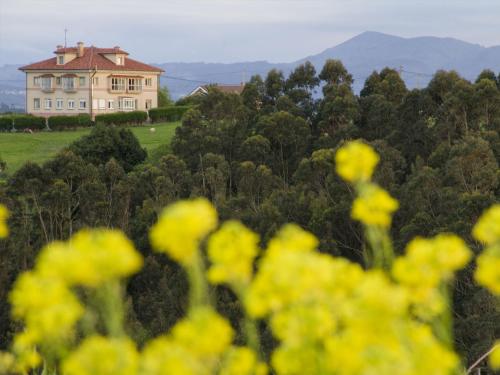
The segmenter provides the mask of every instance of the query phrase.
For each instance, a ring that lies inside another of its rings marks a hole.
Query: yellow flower
[[[494,347],[493,351],[490,355],[489,361],[492,369],[496,370],[500,369],[500,340],[498,341],[496,341]]]
[[[171,375],[175,374],[186,375],[209,375],[212,373],[210,364],[193,355],[188,348],[178,345],[170,339],[166,337],[160,337],[147,343],[142,354],[139,375]]]
[[[488,209],[481,217],[473,229],[473,236],[478,240],[486,244],[490,245],[500,241],[500,204],[496,204]]]
[[[379,161],[379,157],[371,147],[359,141],[353,141],[344,146],[337,151],[335,159],[337,173],[345,180],[352,183],[362,182],[366,182],[370,180],[374,170]]]
[[[8,236],[9,232],[6,222],[9,216],[9,213],[6,207],[0,204],[0,238],[3,238]]]
[[[227,352],[223,363],[220,370],[219,375],[267,375],[267,367],[263,364],[258,362],[256,354],[251,349],[244,347],[232,347]]]
[[[84,229],[76,234],[66,243],[56,242],[49,245],[41,251],[36,267],[37,272],[46,277],[60,278],[70,285],[81,285],[91,287],[97,287],[107,281],[131,275],[138,271],[142,265],[142,257],[135,249],[131,241],[120,231],[104,229]]]
[[[475,272],[475,280],[481,285],[489,289],[494,295],[500,296],[500,245],[495,245],[486,249],[477,259],[477,268]]]
[[[231,344],[233,337],[233,331],[230,325],[225,319],[209,308],[198,308],[191,312],[189,316],[176,324],[171,331],[171,336],[175,343],[187,348],[196,355],[202,357],[208,357],[221,355]]]
[[[268,254],[270,254],[284,250],[299,251],[303,251],[307,252],[315,250],[319,243],[318,239],[312,234],[304,230],[296,224],[285,224],[279,231],[269,242],[267,250]]]
[[[127,338],[109,338],[98,336],[93,336],[84,340],[82,344],[65,359],[62,365],[62,373],[66,375],[113,375],[117,374],[124,375],[137,375],[139,360],[139,355],[133,342]]]
[[[214,373],[214,369],[220,362],[221,357],[230,347],[234,332],[228,322],[211,309],[207,308],[200,308],[191,312],[189,316],[176,324],[168,336],[161,337],[150,342],[146,346],[143,352],[140,375],[168,375],[172,374],[193,375],[208,375]]]
[[[217,213],[213,206],[206,199],[200,198],[190,201],[181,201],[171,205],[164,210],[160,217],[158,222],[153,226],[150,232],[150,238],[153,246],[157,251],[164,252],[173,259],[185,265],[193,261],[200,242],[205,236],[217,226]]]
[[[259,250],[258,247],[259,237],[240,223],[235,221],[229,221],[224,224],[219,231],[213,234],[208,241],[208,254],[211,261],[212,265],[208,272],[208,277],[211,282],[215,284],[226,283],[239,286],[248,284],[251,278],[253,267],[253,262]]]
[[[12,313],[15,318],[23,320],[26,325],[26,331],[29,332],[32,343],[38,342],[64,339],[70,336],[74,325],[83,313],[83,308],[76,297],[61,280],[41,277],[33,272],[26,272],[18,278],[10,295],[10,301],[12,305]]]
[[[381,227],[386,228],[390,227],[392,219],[392,213],[398,209],[399,205],[397,201],[393,198],[383,189],[373,184],[369,184],[363,188],[358,198],[356,198],[353,204],[351,215],[353,219],[360,221],[366,225],[378,226]]]
[[[428,319],[440,313],[445,307],[445,301],[439,290],[441,284],[453,278],[455,272],[465,266],[473,255],[463,240],[453,234],[441,234],[431,239],[415,238],[408,244],[405,256],[397,258],[393,265],[392,274],[396,280],[409,289],[411,299],[414,305],[415,313],[424,319]]]

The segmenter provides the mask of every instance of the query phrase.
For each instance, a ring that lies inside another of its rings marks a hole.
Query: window
[[[61,77],[56,77],[56,84],[57,86],[61,86]]]
[[[135,108],[135,99],[131,98],[123,98],[122,101],[122,109],[125,110],[134,110]]]
[[[69,100],[68,101],[68,109],[71,110],[75,109],[75,101],[71,99]]]
[[[117,59],[117,65],[124,65],[124,57],[122,56],[118,56]]]
[[[108,109],[114,109],[114,100],[108,100]]]
[[[151,109],[152,105],[152,100],[150,99],[146,99],[145,104],[145,109]]]
[[[99,99],[98,102],[98,108],[100,109],[104,109],[106,108],[106,104],[105,99]]]
[[[79,77],[79,86],[81,87],[85,86],[86,82],[86,81],[85,77]]]
[[[33,77],[33,84],[35,87],[39,87],[40,85],[40,77]]]
[[[48,98],[46,99],[45,100],[45,109],[49,109],[49,111],[52,107],[52,99]]]
[[[51,84],[52,80],[51,77],[41,77],[41,86],[42,90],[49,91],[50,91],[52,87],[51,88]]]
[[[56,109],[58,110],[62,110],[63,108],[63,99],[61,98],[57,98],[56,101]]]
[[[92,103],[92,107],[93,109],[97,109],[98,105],[98,101],[97,99],[93,99]]]
[[[129,78],[128,81],[128,91],[141,91],[142,87],[142,80],[138,78]]]
[[[86,100],[84,99],[80,99],[79,102],[79,109],[86,109]]]
[[[35,110],[39,110],[40,108],[40,98],[34,98],[33,106]]]
[[[111,79],[111,87],[112,91],[124,91],[125,89],[125,78],[119,78],[115,77]]]
[[[58,55],[58,63],[59,65],[63,65],[64,63],[64,55]]]
[[[150,78],[146,78],[145,81],[145,86],[151,87],[152,85],[152,79]]]
[[[99,81],[98,77],[93,77],[92,81],[94,86],[98,86],[99,82]]]
[[[75,86],[75,81],[74,77],[63,77],[62,80],[64,90],[70,91],[74,90]]]

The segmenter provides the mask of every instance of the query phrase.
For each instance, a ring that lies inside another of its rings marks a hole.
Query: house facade
[[[65,48],[59,45],[54,52],[56,56],[52,58],[21,67],[20,70],[26,73],[26,113],[46,117],[57,115],[75,115],[83,113],[91,115],[92,119],[96,115],[121,111],[146,110],[157,107],[158,102],[159,79],[163,70],[129,58],[128,53],[117,47],[109,48],[85,47],[83,43],[79,42],[76,47]]]

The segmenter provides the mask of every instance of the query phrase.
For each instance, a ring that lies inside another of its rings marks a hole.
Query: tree
[[[173,102],[171,98],[170,93],[167,86],[162,86],[158,91],[158,107],[164,107],[169,106],[173,104]]]
[[[283,94],[285,86],[285,80],[282,72],[275,69],[271,69],[273,70],[269,71],[265,81],[265,104],[269,106],[274,106],[278,98]]]
[[[359,97],[364,98],[373,95],[381,95],[387,100],[396,105],[400,104],[407,93],[407,89],[405,83],[400,76],[400,75],[396,70],[389,68],[384,68],[379,74],[376,70],[368,77],[362,90]]]
[[[261,119],[258,125],[258,133],[269,140],[271,147],[271,151],[272,159],[271,164],[274,173],[281,177],[286,186],[289,182],[290,178],[307,149],[310,133],[310,129],[303,119],[284,112],[278,112]]]
[[[349,86],[353,83],[353,79],[351,74],[349,74],[347,70],[340,60],[330,59],[326,61],[324,66],[319,76],[320,79],[325,82],[327,86],[330,85],[337,85],[345,84]]]
[[[479,74],[475,82],[476,84],[485,79],[492,81],[495,85],[499,85],[497,84],[499,83],[496,75],[492,70],[486,69]]]
[[[113,157],[127,173],[135,166],[142,162],[146,159],[147,153],[145,149],[141,147],[139,141],[129,129],[102,126],[101,125],[94,126],[89,134],[72,143],[69,148],[72,152],[81,157],[86,161],[96,165],[106,164]]]

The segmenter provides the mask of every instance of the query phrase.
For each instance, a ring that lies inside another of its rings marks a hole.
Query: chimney
[[[61,45],[57,45],[56,48],[58,50],[63,48],[63,46]]]
[[[120,46],[114,46],[113,49],[118,50],[120,49]]]
[[[77,45],[77,55],[78,57],[82,57],[84,54],[84,43],[82,42],[78,42]]]

